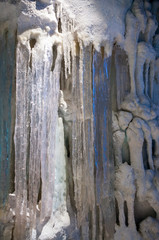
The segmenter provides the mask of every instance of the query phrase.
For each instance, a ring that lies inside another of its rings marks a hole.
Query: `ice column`
[[[19,37],[19,41],[17,49],[17,66],[16,97],[16,115],[15,138],[15,177],[16,183],[15,187],[16,201],[16,214],[15,237],[17,239],[25,239],[27,234],[33,239],[36,239],[36,206],[41,197],[41,223],[51,216],[53,202],[54,180],[55,158],[55,145],[58,110],[59,86],[59,82],[61,58],[61,46],[57,45],[57,52],[56,59],[53,60],[53,46],[56,42],[55,39],[51,39],[46,32],[42,32],[40,29],[36,31],[27,31]],[[30,233],[24,231],[27,225],[26,222],[27,206],[29,207]]]

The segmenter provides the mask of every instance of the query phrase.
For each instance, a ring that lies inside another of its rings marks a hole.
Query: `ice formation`
[[[23,0],[21,1],[1,1],[0,6],[0,81],[1,85],[0,104],[0,239],[9,240],[89,239],[94,240],[125,240],[132,239],[159,240],[159,105],[159,2],[155,0],[151,1],[145,0],[103,0],[95,1],[91,0],[75,1],[46,0],[34,1]]]

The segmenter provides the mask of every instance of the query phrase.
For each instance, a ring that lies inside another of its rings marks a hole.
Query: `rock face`
[[[159,5],[158,1],[130,0],[117,1],[101,0],[96,2],[92,0],[86,1],[47,1],[23,1],[0,2],[0,47],[1,51],[0,62],[0,81],[1,85],[0,106],[0,234],[1,240],[30,240],[69,239],[100,240],[159,239],[159,210],[159,102],[158,94],[159,88],[159,52],[158,25]]]

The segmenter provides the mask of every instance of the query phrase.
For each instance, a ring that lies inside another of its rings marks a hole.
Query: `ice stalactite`
[[[26,74],[28,62],[26,57],[25,59],[19,45],[19,47],[17,50],[17,55],[18,63],[22,65],[22,70],[20,70],[21,68],[18,64],[17,66],[17,70],[16,74],[17,78],[16,85],[16,123],[14,139],[15,143],[15,183],[16,205],[16,211],[15,211],[17,218],[16,216],[15,229],[15,237],[20,238],[18,239],[24,238],[25,240],[26,236],[26,232],[22,230],[26,228],[27,201],[27,187],[26,168],[27,148],[28,142],[27,144],[28,135],[29,131],[27,131],[28,125],[27,118],[28,120],[28,113],[26,109],[28,108],[28,92],[29,94],[27,83]],[[21,101],[22,97],[23,95],[24,97],[24,102]],[[27,48],[26,50],[26,55],[27,53]]]
[[[99,205],[99,209],[96,213],[99,219],[99,230],[97,227],[97,232],[100,240],[102,237],[102,228],[101,230],[102,222],[102,217],[104,226],[103,229],[104,233],[104,237],[107,239],[112,238],[111,232],[112,232],[110,223],[114,222],[114,215],[112,214],[113,206],[109,205],[108,195],[111,199],[113,205],[113,200],[112,196],[113,192],[111,187],[113,176],[114,175],[110,175],[110,172],[113,171],[113,167],[110,162],[111,156],[111,151],[110,147],[111,137],[107,133],[107,128],[108,130],[110,125],[111,119],[111,109],[109,104],[110,98],[110,93],[109,70],[108,72],[110,62],[110,58],[106,58],[104,54],[104,49],[102,47],[101,50],[102,54],[95,51],[93,57],[93,64],[92,68],[93,74],[93,107],[94,129],[94,147],[95,161],[96,183],[96,200]],[[107,216],[103,215],[109,207],[109,213]],[[104,183],[101,186],[100,182]]]
[[[15,237],[18,239],[26,238],[24,229],[27,227],[26,218],[27,211],[29,215],[29,228],[31,232],[29,236],[33,239],[36,239],[36,205],[40,199],[38,199],[41,193],[41,208],[40,217],[42,222],[50,217],[52,210],[54,189],[55,149],[56,130],[58,119],[59,83],[61,60],[61,54],[60,45],[57,46],[57,54],[54,68],[52,72],[53,54],[53,44],[57,45],[55,36],[55,40],[48,37],[46,32],[45,38],[42,32],[28,31],[19,37],[19,42],[17,48],[17,57],[18,61],[17,68],[16,95],[16,110],[15,145],[15,176],[16,182],[15,186],[16,202],[16,214]],[[27,209],[27,202],[28,200],[29,213]]]
[[[107,188],[109,182],[113,181],[109,175],[110,168],[108,166],[110,161],[105,158],[111,156],[109,145],[110,139],[108,139],[107,130],[111,121],[108,119],[106,123],[106,117],[110,114],[110,109],[108,105],[109,94],[108,68],[109,60],[104,57],[104,46],[101,50],[101,54],[93,50],[92,44],[85,46],[83,40],[79,38],[75,35],[74,39],[69,37],[69,41],[64,40],[63,44],[64,56],[64,79],[62,79],[61,88],[62,86],[61,98],[65,98],[69,109],[60,109],[61,112],[64,118],[65,124],[71,125],[71,137],[69,133],[69,136],[71,144],[71,155],[68,160],[72,162],[72,172],[74,195],[75,212],[77,219],[77,226],[80,230],[80,236],[87,240],[88,238],[95,239],[98,237],[100,239],[104,236],[108,238],[112,236],[112,229],[108,227],[109,219],[112,223],[114,215],[107,217],[103,215],[109,202],[107,197],[111,191],[111,186]],[[68,18],[61,16],[61,30],[64,36],[69,36],[70,32],[67,21],[63,20]],[[98,137],[99,133],[101,127],[105,127],[102,136],[102,141]],[[99,92],[103,90],[102,95],[98,103]],[[103,181],[103,186],[100,191],[99,182]],[[99,118],[99,114],[102,114],[102,122]],[[100,196],[102,197],[103,201],[100,201]],[[98,173],[94,177],[94,172]],[[67,23],[67,27],[63,25]],[[113,207],[109,209],[112,211]],[[93,92],[92,89],[92,83],[93,85]],[[69,96],[71,90],[71,95]]]
[[[100,193],[103,199],[105,199],[108,193],[104,193],[107,187],[107,181],[111,181],[111,177],[107,175],[107,171],[109,172],[108,162],[106,158],[110,151],[108,145],[110,140],[107,135],[106,131],[110,123],[110,119],[106,121],[106,117],[109,113],[108,101],[109,91],[108,74],[107,63],[108,59],[104,58],[104,46],[102,49],[101,55],[93,52],[93,45],[85,46],[83,39],[80,39],[76,34],[72,34],[74,30],[74,21],[66,16],[66,10],[63,10],[61,6],[57,6],[57,16],[61,24],[61,31],[64,37],[63,41],[64,61],[64,74],[61,85],[63,91],[61,98],[64,96],[68,105],[68,109],[60,109],[66,123],[71,126],[71,137],[69,133],[69,136],[71,144],[71,155],[69,161],[72,161],[72,174],[74,190],[74,200],[77,218],[77,226],[80,230],[80,235],[85,239],[92,238],[90,239],[102,238],[102,234],[111,236],[112,230],[108,228],[106,222],[109,222],[108,218],[103,215],[108,202],[100,202],[99,189],[99,181],[102,181],[104,186]],[[97,139],[99,134],[98,129],[103,126],[105,128],[103,135],[102,140]],[[99,96],[99,92],[103,88],[103,93],[98,106],[96,107],[97,96]],[[98,113],[102,113],[102,123],[98,117]],[[104,109],[99,105],[106,102]],[[98,172],[95,178],[94,176],[94,172]],[[98,218],[101,224],[97,224]],[[104,220],[104,227],[102,227],[102,223]],[[98,64],[101,64],[100,71]],[[107,192],[111,191],[108,187]],[[102,180],[100,178],[102,172]],[[92,89],[92,83],[93,85],[93,92]],[[71,93],[69,98],[70,91]]]
[[[14,97],[15,80],[14,82],[15,74],[15,58],[16,36],[16,29],[14,19],[12,23],[10,21],[6,22],[5,21],[0,24],[0,50],[1,54],[0,67],[0,82],[1,86],[0,91],[0,114],[1,118],[0,123],[0,190],[1,188],[0,195],[0,206],[5,206],[8,196],[10,192],[14,191],[14,174],[13,170],[14,166],[11,149],[12,147],[13,141],[12,137],[14,129],[13,124],[14,126],[14,105],[10,104],[14,101]]]
[[[93,180],[94,166],[93,137],[93,117],[92,100],[91,77],[91,47],[85,48],[82,43],[76,46],[79,50],[79,54],[73,58],[72,81],[73,79],[72,94],[72,106],[73,110],[72,123],[72,158],[73,174],[75,193],[75,200],[76,208],[81,210],[77,212],[77,220],[82,232],[81,234],[87,238],[92,234],[92,238],[95,239],[95,229],[89,229],[93,232],[88,232],[88,216],[90,211],[92,215],[92,228],[94,228],[93,223],[95,220],[94,212],[95,208],[94,182]],[[84,184],[84,182],[89,182],[89,187]],[[87,60],[87,62],[83,62]]]
[[[66,234],[64,229],[70,225],[70,219],[67,211],[66,198],[66,153],[64,143],[64,131],[62,118],[58,118],[58,120],[56,128],[56,137],[55,148],[56,146],[55,155],[55,172],[54,185],[52,207],[52,209],[50,205],[50,209],[52,210],[49,221],[45,224],[40,235],[38,239],[41,240],[53,239],[57,237],[57,234],[60,234],[60,238],[64,239],[66,238]]]
[[[19,36],[19,41],[16,55],[20,58],[20,62],[17,66],[17,111],[21,108],[21,121],[18,126],[16,121],[16,133],[20,135],[20,143],[26,152],[25,157],[21,163],[24,167],[23,177],[19,172],[18,167],[20,167],[18,160],[19,149],[17,141],[17,135],[15,135],[16,157],[16,193],[17,203],[22,206],[22,200],[25,200],[25,211],[22,217],[17,204],[16,211],[16,223],[14,236],[20,238],[24,234],[24,239],[29,236],[33,239],[37,238],[41,240],[57,237],[66,237],[66,232],[71,231],[66,229],[71,223],[77,229],[78,235],[86,239],[90,238],[93,239],[104,237],[108,239],[113,237],[113,225],[114,221],[113,204],[109,209],[110,213],[108,217],[104,215],[110,204],[109,198],[110,194],[113,202],[112,178],[110,174],[110,168],[114,167],[110,164],[111,152],[109,145],[111,141],[106,131],[110,128],[111,114],[111,108],[109,107],[110,85],[108,73],[108,67],[110,60],[105,56],[104,47],[101,48],[101,54],[94,49],[92,44],[85,46],[83,40],[78,38],[74,32],[74,21],[62,7],[63,6],[56,4],[56,13],[58,24],[55,36],[49,36],[50,29],[42,30],[39,29],[26,31]],[[68,206],[68,199],[66,205],[66,180],[69,176],[65,176],[67,167],[72,169],[72,176],[69,177],[73,184],[73,191],[68,197],[71,205],[74,201],[74,205],[69,206],[70,212],[73,209],[75,217],[70,223],[67,210]],[[72,144],[69,150],[67,144],[67,163],[70,166],[66,166],[66,156],[64,146],[64,141],[67,137]],[[25,197],[20,195],[22,187],[18,185],[18,178],[20,181],[22,176],[25,181],[23,180]],[[26,231],[18,229],[18,224],[24,220],[26,225]],[[19,101],[23,90],[26,102]],[[63,124],[61,118],[58,122],[58,114],[63,118],[64,124],[65,138],[63,131]],[[58,165],[57,160],[61,156],[59,162],[61,169]],[[17,129],[20,124],[23,130]],[[29,135],[24,136],[22,131]],[[59,152],[58,147],[64,150]],[[69,125],[70,132],[66,129]],[[103,184],[100,188],[100,180]],[[100,91],[102,91],[102,95],[100,98]],[[102,121],[100,118],[100,113],[102,116]],[[57,144],[59,140],[61,145]],[[104,128],[103,133],[100,131]],[[101,135],[102,139],[98,136]]]
[[[10,196],[14,191],[14,142],[13,137],[14,133],[15,113],[15,68],[16,60],[15,56],[16,48],[16,39],[17,35],[16,28],[16,7],[7,3],[4,5],[1,1],[0,6],[1,11],[0,18],[0,238],[8,239],[12,239],[12,233],[14,226],[14,210],[10,208]]]
[[[118,46],[115,45],[113,51],[113,53],[111,58],[112,60],[111,62],[112,70],[114,67],[115,66],[123,64],[121,68],[116,68],[116,71],[113,70],[113,72],[111,75],[112,82],[111,82],[114,86],[113,88],[113,85],[111,91],[112,100],[112,104],[113,110],[115,110],[120,109],[122,104],[125,99],[126,96],[130,94],[131,90],[131,81],[128,81],[125,79],[129,78],[129,72],[128,57],[125,51]],[[113,82],[114,77],[115,78],[118,78],[118,81]]]
[[[51,211],[50,207],[53,203],[52,204],[53,194],[54,178],[55,160],[55,149],[56,129],[58,117],[58,111],[59,85],[61,58],[61,52],[60,50],[61,46],[58,46],[57,51],[57,56],[54,71],[50,72],[51,65],[47,66],[48,62],[50,64],[52,57],[53,59],[52,52],[52,47],[51,45],[48,51],[49,57],[46,53],[46,65],[44,75],[44,79],[47,80],[46,76],[48,75],[48,81],[44,82],[44,86],[43,89],[47,89],[48,92],[44,92],[43,99],[43,113],[42,136],[42,141],[44,141],[44,145],[42,151],[41,166],[42,188],[42,192],[41,219],[45,219],[46,217],[50,216]],[[48,108],[51,107],[51,109]]]
[[[71,75],[71,51],[73,50],[74,40],[74,18],[71,16],[69,16],[69,13],[63,8],[62,3],[58,3],[60,4],[56,4],[56,15],[58,20],[58,24],[59,32],[61,32],[63,35],[63,48],[65,67],[65,77],[67,78],[70,73]]]

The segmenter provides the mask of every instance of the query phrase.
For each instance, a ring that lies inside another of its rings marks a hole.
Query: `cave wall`
[[[0,189],[0,233],[1,239],[13,240],[36,239],[42,240],[55,239],[118,239],[159,239],[158,211],[159,207],[158,177],[159,135],[158,117],[159,113],[158,104],[159,75],[158,62],[158,12],[159,6],[158,1],[127,0],[111,2],[101,0],[97,3],[90,1],[37,1],[24,1],[1,2],[0,32],[1,66],[0,80],[1,84],[0,109],[1,113],[0,124],[1,134]]]

